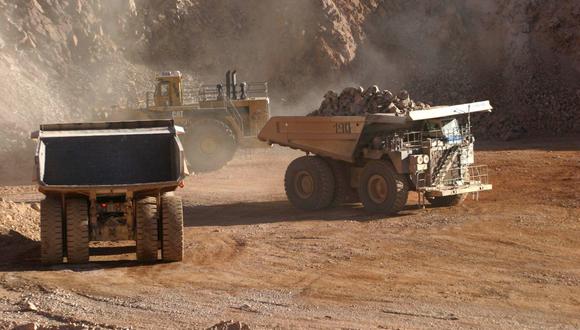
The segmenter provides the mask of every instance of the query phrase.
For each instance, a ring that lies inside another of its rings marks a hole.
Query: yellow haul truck
[[[170,118],[185,128],[186,134],[183,138],[183,142],[190,169],[196,172],[205,172],[219,169],[227,164],[232,158],[238,147],[247,148],[267,147],[267,145],[259,142],[256,137],[258,133],[270,117],[267,82],[237,83],[237,71],[227,71],[225,84],[205,85],[195,88],[187,85],[179,71],[163,71],[156,78],[155,92],[147,92],[145,100],[138,101],[136,105],[129,105],[125,109],[118,108],[112,113],[112,118],[133,119],[141,118],[166,119]]]
[[[187,173],[182,146],[177,134],[184,131],[170,120],[152,121],[113,122],[41,125],[40,130],[31,136],[38,140],[35,161],[37,187],[46,197],[41,203],[40,219],[41,235],[41,262],[47,264],[63,263],[65,257],[68,263],[84,263],[89,261],[89,242],[135,240],[137,260],[143,262],[155,262],[160,248],[162,261],[181,261],[183,256],[183,212],[181,198],[172,194],[182,183]]]
[[[406,205],[409,190],[419,192],[421,202],[428,201],[435,206],[447,206],[460,204],[469,193],[477,193],[492,189],[492,185],[488,183],[487,166],[475,166],[474,151],[474,139],[470,125],[470,113],[493,110],[488,101],[413,111],[404,116],[393,114],[370,114],[366,116],[300,117],[272,117],[260,133],[259,140],[304,151],[308,154],[295,160],[287,167],[284,181],[287,197],[294,206],[304,209],[314,210],[349,202],[362,202],[365,209],[373,212],[396,213]]]

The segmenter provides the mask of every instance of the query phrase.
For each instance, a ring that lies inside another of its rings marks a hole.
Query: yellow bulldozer
[[[266,82],[237,82],[237,72],[229,70],[226,74],[226,82],[213,85],[190,86],[184,80],[180,71],[163,71],[156,76],[155,92],[147,92],[145,98],[125,107],[116,107],[110,115],[113,119],[173,119],[177,125],[184,127],[186,133],[182,140],[189,168],[195,172],[207,172],[219,169],[226,165],[233,157],[238,148],[259,148],[268,146],[257,139],[257,135],[270,117],[268,86]]]

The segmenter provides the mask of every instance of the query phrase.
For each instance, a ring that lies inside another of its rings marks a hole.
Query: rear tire
[[[331,204],[332,207],[337,207],[349,203],[355,203],[360,202],[356,189],[352,188],[351,184],[350,165],[344,162],[336,160],[330,159],[325,159],[332,170],[335,183],[335,187],[333,200]]]
[[[151,263],[157,261],[158,251],[158,222],[157,199],[154,197],[145,197],[136,201],[136,232],[137,236],[136,243],[136,252],[138,261],[146,263]]]
[[[433,197],[427,197],[427,199],[431,205],[435,206],[436,207],[441,207],[456,206],[462,204],[465,200],[468,194],[460,194],[458,195],[447,196]]]
[[[183,208],[181,198],[176,196],[166,194],[161,198],[162,210],[162,261],[177,262],[183,260],[184,248],[183,217]]]
[[[86,199],[82,198],[72,198],[66,200],[67,245],[67,262],[77,264],[89,262],[89,222],[88,203]]]
[[[359,196],[365,209],[370,212],[377,213],[395,214],[404,208],[408,197],[408,181],[401,175],[397,173],[391,164],[386,161],[377,160],[367,163],[363,169],[358,188]]]
[[[306,210],[317,210],[329,207],[333,200],[335,189],[335,182],[331,167],[321,158],[316,156],[303,156],[292,161],[288,167],[285,176],[285,189],[288,199],[295,207]]]
[[[58,264],[63,262],[63,232],[62,211],[62,207],[60,198],[48,196],[43,200],[41,202],[40,220],[41,234],[41,264]]]
[[[235,135],[229,125],[222,121],[214,119],[205,119],[194,123],[186,131],[186,135],[184,139],[184,147],[187,160],[191,168],[195,172],[208,172],[217,170],[225,166],[233,157],[237,148],[237,140]]]

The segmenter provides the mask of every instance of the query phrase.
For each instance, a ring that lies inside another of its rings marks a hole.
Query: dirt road
[[[114,249],[94,247],[91,265],[38,268],[38,237],[17,228],[10,231],[5,228],[0,237],[0,328],[30,322],[54,326],[70,324],[107,328],[125,327],[144,328],[204,328],[223,320],[240,320],[255,328],[442,328],[580,328],[580,145],[561,140],[519,146],[511,150],[496,150],[491,146],[477,154],[479,162],[489,164],[494,191],[481,195],[480,202],[470,201],[459,207],[417,209],[411,200],[405,211],[396,217],[385,218],[367,215],[357,206],[317,212],[306,212],[293,209],[285,199],[282,182],[283,174],[289,161],[300,154],[279,150],[239,155],[226,169],[189,178],[186,187],[178,193],[186,200],[186,257],[183,263],[141,266],[134,263],[131,245],[116,250],[120,255],[106,255]],[[0,188],[0,198],[35,200],[30,187]],[[31,206],[3,201],[2,217]],[[27,209],[22,221],[37,227],[38,213]]]

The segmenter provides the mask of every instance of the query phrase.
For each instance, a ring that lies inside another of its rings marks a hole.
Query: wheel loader
[[[206,172],[220,169],[230,161],[238,148],[261,148],[268,147],[256,138],[257,134],[270,117],[268,90],[267,82],[238,83],[236,71],[227,71],[225,84],[203,85],[196,88],[186,83],[180,71],[164,71],[157,75],[154,92],[147,92],[144,100],[139,100],[134,104],[129,104],[125,107],[114,107],[110,114],[111,118],[122,119],[171,119],[185,128],[186,134],[182,139],[190,169],[194,172]]]
[[[161,260],[170,262],[183,260],[183,211],[181,199],[172,193],[181,185],[188,172],[185,162],[182,145],[177,135],[183,133],[183,129],[174,125],[172,120],[113,122],[41,125],[40,130],[31,135],[37,142],[35,161],[35,178],[39,191],[46,196],[41,202],[40,220],[41,234],[41,262],[45,264],[72,263],[85,263],[89,261],[90,242],[115,241],[136,241],[136,259],[141,262],[154,262],[158,260],[158,250],[161,249]]]
[[[308,210],[316,210],[348,203],[361,202],[367,211],[391,214],[399,212],[406,205],[409,191],[419,192],[419,201],[423,206],[427,201],[434,206],[448,206],[460,204],[468,194],[491,190],[492,186],[488,181],[487,166],[475,165],[474,150],[474,137],[471,130],[471,113],[491,111],[492,107],[488,101],[460,105],[435,107],[428,110],[411,111],[402,116],[394,113],[376,113],[363,116],[336,116],[322,117],[310,116],[274,117],[269,120],[258,136],[262,141],[304,151],[306,155],[291,162],[286,171],[284,182],[287,197],[294,206]]]

